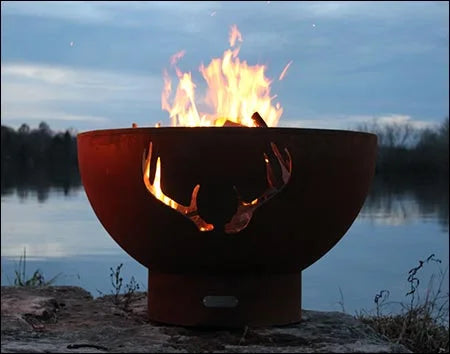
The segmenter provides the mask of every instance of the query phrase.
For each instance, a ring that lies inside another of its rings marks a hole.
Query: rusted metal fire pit
[[[230,327],[278,325],[296,322],[301,319],[301,271],[316,261],[336,244],[352,224],[364,202],[374,173],[376,150],[376,135],[347,131],[283,128],[201,127],[171,127],[167,128],[136,128],[92,131],[78,134],[78,154],[81,176],[89,200],[98,218],[114,240],[137,261],[149,268],[148,295],[149,316],[152,321],[189,326],[221,326]],[[166,199],[162,202],[155,191],[158,156],[160,160],[160,185]],[[178,211],[173,207],[178,202]]]

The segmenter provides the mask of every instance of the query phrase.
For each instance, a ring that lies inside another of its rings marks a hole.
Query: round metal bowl
[[[296,279],[301,271],[319,259],[341,239],[358,215],[369,189],[374,174],[377,142],[376,135],[361,132],[330,130],[286,128],[196,127],[172,127],[168,128],[136,128],[89,131],[78,135],[78,160],[83,184],[89,200],[98,218],[111,236],[125,251],[150,270],[150,283],[153,275],[155,292],[158,287],[157,274],[166,274],[175,277],[170,286],[174,292],[179,291],[172,283],[181,281],[177,277],[205,279],[209,276],[226,278],[267,276],[281,279],[282,275],[295,275]],[[210,223],[231,218],[238,193],[242,199],[248,202],[263,194],[267,187],[265,156],[271,155],[273,143],[283,152],[288,149],[292,167],[290,179],[279,192],[256,209],[246,228],[236,233],[226,233],[222,227],[216,227],[211,231],[202,231],[188,218],[163,203],[148,191],[143,180],[143,159],[151,141],[153,158],[161,157],[161,186],[163,193],[182,205],[189,205],[195,185],[200,185],[198,199],[200,216]],[[300,318],[298,314],[278,320],[255,320],[254,323],[285,323]],[[189,324],[200,323],[197,321],[171,321],[168,315],[162,315],[162,321]],[[203,323],[217,323],[212,320],[203,319]],[[246,279],[243,284],[251,283]],[[161,287],[167,289],[167,283]]]

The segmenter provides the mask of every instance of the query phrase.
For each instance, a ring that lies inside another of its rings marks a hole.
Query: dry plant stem
[[[420,282],[418,275],[418,271],[430,262],[441,263],[441,260],[434,258],[434,253],[425,260],[420,260],[418,266],[413,268],[409,271],[407,280],[410,285],[411,289],[406,295],[413,297],[409,303],[401,303],[403,310],[399,315],[385,315],[381,313],[381,308],[389,293],[386,289],[376,295],[374,301],[377,306],[376,316],[362,315],[358,316],[362,321],[372,326],[375,330],[391,339],[395,342],[404,345],[414,352],[421,353],[449,353],[449,347],[448,311],[449,297],[449,292],[443,294],[442,286],[446,272],[440,269],[439,273],[440,279],[437,285],[437,291],[434,284],[435,275],[432,274],[428,287],[425,299],[419,301],[418,289]]]
[[[248,331],[248,326],[245,326],[245,328],[242,336],[239,341],[239,344],[237,345],[242,345],[245,340],[245,337]]]

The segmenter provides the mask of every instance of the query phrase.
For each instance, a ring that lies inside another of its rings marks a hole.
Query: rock
[[[128,307],[114,304],[114,296],[110,295],[95,299],[86,291],[77,287],[60,286],[35,288],[23,287],[2,287],[1,306],[1,353],[31,353],[54,352],[62,353],[143,352],[239,352],[243,353],[266,352],[330,352],[341,353],[356,352],[410,353],[405,347],[392,343],[375,333],[373,329],[347,314],[335,312],[302,311],[303,321],[296,325],[262,328],[248,328],[240,330],[204,330],[162,325],[149,322],[146,315],[147,299],[146,293],[134,293]]]

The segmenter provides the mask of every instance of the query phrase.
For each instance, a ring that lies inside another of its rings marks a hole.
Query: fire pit
[[[206,127],[189,128],[170,127],[166,128],[136,128],[90,131],[78,135],[78,154],[81,176],[89,200],[97,216],[112,238],[134,258],[149,269],[148,292],[149,319],[165,323],[192,326],[211,326],[280,325],[299,321],[301,317],[301,271],[316,261],[335,245],[346,232],[358,214],[366,196],[374,173],[376,149],[376,135],[347,131],[281,128]]]
[[[168,72],[164,71],[164,86],[161,98],[162,108],[168,111],[175,127],[141,128],[102,130],[78,134],[78,154],[81,177],[89,200],[97,216],[113,239],[134,258],[149,269],[148,292],[149,319],[171,324],[195,326],[211,326],[280,325],[299,321],[301,316],[301,271],[317,260],[338,242],[356,218],[368,191],[374,172],[377,136],[361,132],[283,128],[274,128],[284,110],[279,103],[271,104],[277,96],[270,93],[271,80],[265,77],[263,65],[251,66],[237,57],[243,37],[236,27],[232,25],[229,38],[231,48],[225,51],[222,59],[213,59],[207,67],[198,68],[208,85],[206,96],[200,102],[213,108],[204,112],[197,108],[191,73],[183,73],[176,65],[186,52],[175,53],[170,60],[179,81],[172,103],[172,85]],[[279,80],[284,79],[291,60],[280,74]]]

